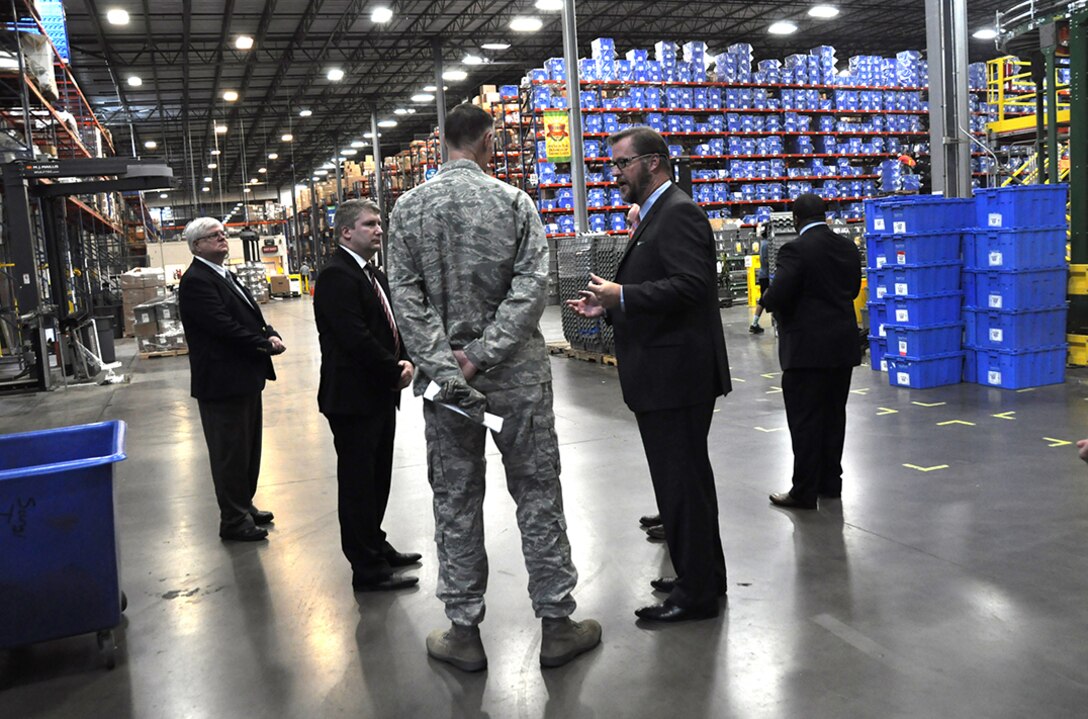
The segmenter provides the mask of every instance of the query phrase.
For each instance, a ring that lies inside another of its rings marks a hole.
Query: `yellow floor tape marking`
[[[942,422],[937,423],[937,426],[946,426],[956,424],[970,426],[976,426],[976,424],[972,422],[965,421],[959,420],[952,420],[948,421]]]
[[[890,414],[898,413],[898,410],[893,409],[884,407],[878,407],[877,416],[889,415]]]
[[[944,469],[949,467],[949,465],[938,465],[930,467],[922,467],[912,464],[903,463],[903,467],[914,469],[923,472],[929,472],[935,470]]]
[[[781,387],[773,386],[772,385],[771,389],[764,393],[780,393],[783,391]]]
[[[773,378],[781,374],[780,372],[771,372],[773,373],[769,373],[761,374],[761,377],[768,378],[768,379]]]
[[[867,394],[870,390],[870,388],[859,388],[861,389],[850,390],[851,393],[855,393],[860,395],[864,395]]]
[[[912,401],[912,405],[913,404],[917,406],[929,408],[934,407],[942,406],[946,404],[946,402],[929,403],[925,403],[917,401]]]
[[[1009,411],[1005,412],[992,415],[994,418],[998,418],[1007,420],[1011,421],[1015,421],[1015,417],[1011,416],[1017,413],[1014,411]]]
[[[777,428],[772,428],[768,429],[761,426],[755,426],[754,429],[762,432],[769,433],[782,430],[786,428],[781,427]]]
[[[1047,447],[1055,447],[1069,445],[1073,442],[1047,437],[1041,438],[1045,441],[1052,442]]]

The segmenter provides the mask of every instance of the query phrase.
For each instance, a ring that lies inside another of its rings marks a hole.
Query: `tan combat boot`
[[[577,623],[568,617],[542,619],[542,640],[540,656],[541,666],[548,668],[561,666],[569,662],[577,656],[595,647],[600,643],[602,631],[600,623],[590,618]]]
[[[465,626],[454,624],[447,630],[435,630],[427,637],[426,644],[428,654],[434,659],[448,663],[466,672],[477,672],[487,668],[487,660],[482,643],[478,626]]]

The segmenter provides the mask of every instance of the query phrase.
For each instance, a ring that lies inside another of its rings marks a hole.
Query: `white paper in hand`
[[[497,433],[501,432],[504,422],[503,418],[485,411],[482,424],[487,428]],[[434,402],[434,397],[441,391],[441,387],[437,383],[432,380],[425,390],[423,396],[425,400]],[[437,402],[438,405],[448,409],[471,419],[468,414],[458,406],[442,402]]]

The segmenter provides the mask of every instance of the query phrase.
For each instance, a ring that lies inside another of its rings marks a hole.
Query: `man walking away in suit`
[[[396,417],[400,390],[411,383],[414,369],[402,344],[392,312],[386,276],[370,262],[381,248],[383,235],[379,206],[369,199],[345,201],[337,209],[334,228],[340,245],[321,272],[313,300],[322,358],[318,402],[331,427],[337,454],[338,510],[342,549],[353,569],[353,587],[358,591],[397,590],[415,585],[419,578],[394,576],[393,569],[418,563],[421,554],[396,552],[381,527],[390,493]]]
[[[837,499],[841,494],[841,461],[846,427],[846,406],[853,367],[860,365],[861,357],[853,300],[861,289],[861,259],[855,244],[827,227],[825,200],[814,194],[803,194],[793,202],[793,221],[799,237],[779,247],[774,278],[761,303],[774,314],[778,325],[779,360],[783,371],[782,389],[794,456],[792,487],[788,492],[770,494],[771,504],[788,509],[817,509],[818,498]]]
[[[592,275],[589,287],[567,305],[588,318],[606,315],[614,328],[619,378],[624,401],[636,415],[670,555],[677,576],[652,580],[652,587],[669,595],[664,602],[639,609],[635,615],[646,621],[674,622],[718,616],[720,596],[726,594],[726,570],[719,529],[716,492],[707,443],[716,398],[732,389],[717,296],[717,277],[713,233],[704,211],[672,182],[667,145],[661,135],[647,127],[633,127],[610,136],[612,174],[626,201],[639,203],[641,219],[619,264],[615,283]]]
[[[500,431],[491,433],[503,459],[508,489],[515,502],[532,606],[543,627],[539,662],[545,667],[557,667],[600,644],[601,627],[595,620],[572,621],[577,573],[571,559],[561,492],[559,450],[555,433],[550,362],[539,324],[546,300],[548,251],[544,230],[532,200],[522,191],[486,174],[493,153],[494,130],[491,115],[467,102],[451,110],[444,125],[449,159],[436,176],[402,196],[392,211],[389,258],[394,305],[398,309],[404,340],[419,368],[414,391],[419,395],[433,382],[441,388],[434,401],[424,403],[429,478],[433,491],[439,571],[438,592],[452,627],[433,631],[425,642],[430,656],[466,671],[479,671],[488,665],[478,627],[484,617],[488,564],[484,543],[485,429],[479,422],[485,408],[505,421]],[[438,403],[458,406],[471,416],[463,416]]]
[[[266,380],[276,380],[271,357],[287,350],[278,333],[265,321],[256,301],[223,265],[229,250],[224,226],[215,218],[201,217],[189,222],[182,234],[195,258],[179,284],[179,310],[189,350],[192,396],[197,399],[203,430],[208,448],[213,482],[220,511],[220,537],[225,540],[258,541],[267,538],[267,531],[259,526],[273,522],[272,512],[258,510],[253,503],[260,469],[262,442],[262,393]]]

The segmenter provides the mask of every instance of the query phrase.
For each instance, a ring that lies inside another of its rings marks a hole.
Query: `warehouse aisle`
[[[117,418],[129,423],[128,459],[117,467],[124,589],[129,597],[117,670],[102,669],[92,634],[0,653],[0,716],[9,717],[565,717],[979,717],[1070,716],[1082,713],[1088,685],[1088,556],[1088,468],[1068,443],[1088,434],[1088,372],[1072,371],[1065,385],[1015,392],[964,384],[922,391],[895,389],[866,366],[856,369],[849,408],[843,499],[806,514],[770,508],[766,494],[788,488],[791,462],[773,335],[748,336],[745,308],[723,311],[736,391],[720,403],[711,436],[730,586],[721,618],[650,630],[636,625],[633,610],[656,600],[647,582],[669,571],[662,546],[645,540],[636,518],[655,509],[634,420],[622,404],[614,368],[574,360],[552,359],[568,525],[579,576],[577,617],[597,617],[604,626],[603,646],[565,667],[544,672],[538,666],[540,627],[532,615],[511,503],[492,447],[486,515],[491,574],[483,636],[491,668],[472,676],[427,659],[423,638],[446,621],[435,593],[436,563],[419,400],[406,397],[400,415],[394,484],[385,528],[399,550],[423,552],[419,589],[384,595],[353,594],[338,540],[332,436],[315,406],[319,356],[309,300],[274,302],[265,312],[290,347],[276,362],[280,378],[265,393],[265,450],[259,504],[278,517],[267,544],[222,544],[195,402],[188,397],[188,365],[183,358],[134,361],[130,386],[80,388],[0,399],[0,433]],[[550,339],[560,334],[557,308],[549,308],[544,326]]]

